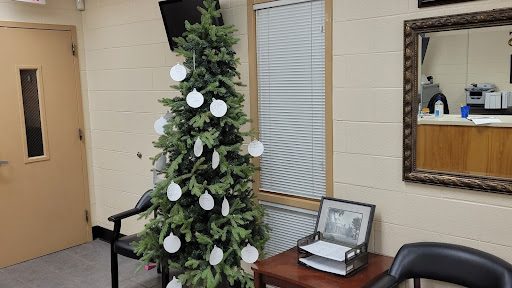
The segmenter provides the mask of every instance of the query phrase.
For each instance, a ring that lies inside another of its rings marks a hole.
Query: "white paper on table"
[[[347,271],[346,266],[344,262],[337,261],[314,255],[306,258],[299,258],[299,261],[313,268],[323,271],[345,276]]]
[[[310,253],[323,257],[337,261],[345,261],[345,253],[353,248],[351,248],[340,245],[324,241],[318,241],[308,245],[302,246],[300,248]]]
[[[468,119],[472,121],[475,125],[482,125],[495,123],[499,123],[503,122],[499,119],[492,117],[468,117]]]

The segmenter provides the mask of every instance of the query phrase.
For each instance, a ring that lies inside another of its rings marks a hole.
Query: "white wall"
[[[147,159],[159,152],[153,148],[152,142],[158,137],[153,130],[153,122],[166,112],[156,100],[166,97],[178,95],[169,86],[174,84],[169,76],[169,68],[179,61],[169,48],[159,9],[157,0],[89,0],[83,16],[86,44],[87,70],[90,105],[90,132],[91,139],[88,151],[92,156],[92,171],[94,182],[91,188],[93,207],[93,225],[112,227],[107,221],[108,216],[133,207],[141,195],[152,186],[151,162]],[[247,61],[246,10],[245,1],[239,0],[220,1],[224,19],[227,24],[236,24],[241,41],[237,48],[240,52],[242,79],[247,84],[248,65]],[[124,233],[136,233],[141,231],[143,222],[132,218],[123,228]],[[136,156],[137,152],[142,152],[142,160]]]
[[[512,196],[452,189],[424,185],[406,184],[401,180],[402,162],[402,125],[403,21],[407,19],[492,9],[512,6],[512,1],[497,0],[477,1],[424,9],[417,9],[417,0],[395,0],[392,5],[389,1],[373,0],[362,1],[334,0],[334,108],[334,163],[335,197],[377,204],[377,209],[371,245],[375,252],[393,256],[404,243],[419,241],[439,241],[462,244],[487,251],[512,262],[512,229],[508,222],[512,215]]]

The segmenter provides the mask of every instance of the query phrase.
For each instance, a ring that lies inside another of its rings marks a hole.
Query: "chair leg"
[[[414,288],[421,288],[420,278],[414,278]]]
[[[111,272],[112,284],[112,288],[119,288],[118,268],[118,257],[116,253],[112,252],[111,253]]]
[[[166,260],[165,262],[161,263],[161,267],[162,283],[162,288],[166,288],[168,283],[170,282],[169,268]]]

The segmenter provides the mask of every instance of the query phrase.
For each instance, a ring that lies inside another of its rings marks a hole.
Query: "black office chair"
[[[431,243],[425,242],[421,243],[406,244],[400,249],[390,269],[371,283],[367,284],[364,288],[387,288],[396,287],[402,282],[408,279],[414,279],[414,288],[420,288],[420,278],[437,280],[472,288],[512,288],[512,265],[505,261],[493,255],[474,249],[457,245],[442,243]]]
[[[119,288],[118,267],[118,254],[129,258],[138,260],[141,258],[134,252],[134,248],[131,244],[140,240],[137,234],[122,236],[120,232],[121,228],[121,221],[126,218],[140,214],[148,210],[152,206],[151,199],[151,194],[153,190],[145,192],[134,208],[109,217],[108,220],[114,223],[114,229],[111,241],[111,266],[112,288]],[[158,269],[162,274],[162,287],[165,288],[169,280],[169,270],[165,267],[159,267]],[[163,260],[161,263],[165,263]]]

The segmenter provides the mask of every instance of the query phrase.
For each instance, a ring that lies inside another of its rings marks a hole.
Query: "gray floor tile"
[[[85,244],[6,268],[0,270],[0,288],[107,288],[111,287],[110,265],[110,245],[104,241],[95,240],[95,241]],[[156,269],[146,271],[140,267],[140,263],[135,260],[121,256],[119,256],[119,270],[120,288],[144,288],[161,287],[161,276],[157,274]]]

